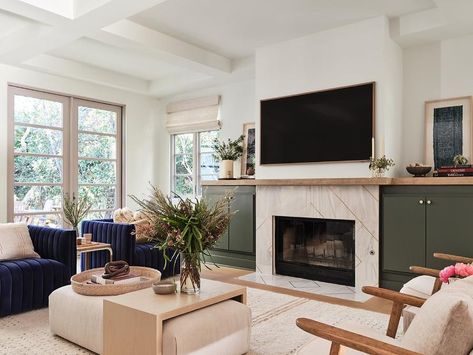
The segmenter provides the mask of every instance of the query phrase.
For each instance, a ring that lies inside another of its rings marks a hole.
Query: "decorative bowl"
[[[176,286],[175,282],[169,281],[161,281],[153,284],[152,287],[155,293],[158,294],[172,294],[176,292]]]
[[[89,296],[105,296],[118,295],[139,290],[142,289],[151,287],[155,283],[160,281],[161,275],[160,271],[150,268],[145,267],[131,266],[130,268],[130,272],[138,275],[145,279],[145,280],[138,283],[126,284],[108,284],[104,285],[91,283],[90,280],[93,274],[100,275],[104,274],[104,268],[98,268],[85,271],[71,277],[71,284],[74,291],[79,294]]]
[[[431,171],[432,167],[430,166],[407,166],[406,168],[407,172],[413,175],[415,176],[413,177],[423,177]]]

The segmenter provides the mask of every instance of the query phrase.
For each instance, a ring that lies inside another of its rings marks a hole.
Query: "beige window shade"
[[[220,96],[210,96],[212,97],[207,97],[171,103],[167,106],[167,129],[170,134],[185,133],[204,131],[216,130],[220,129],[219,110]]]

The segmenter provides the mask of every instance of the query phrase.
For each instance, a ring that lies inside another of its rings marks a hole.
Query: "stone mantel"
[[[473,185],[473,177],[421,177],[419,178],[411,177],[389,178],[326,178],[304,179],[243,179],[225,180],[203,181],[202,186],[368,186],[399,185]]]

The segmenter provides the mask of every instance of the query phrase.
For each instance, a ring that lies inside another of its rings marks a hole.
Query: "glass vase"
[[[181,292],[188,294],[198,294],[200,291],[200,262],[199,255],[197,254],[181,253],[181,267],[180,278]]]
[[[372,177],[375,178],[379,178],[384,177],[385,173],[385,170],[380,168],[376,169],[371,170],[372,174]]]

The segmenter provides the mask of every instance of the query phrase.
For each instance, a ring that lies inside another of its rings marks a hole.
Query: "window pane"
[[[200,135],[200,152],[203,153],[213,153],[212,145],[214,140],[214,139],[218,137],[218,131],[210,131],[208,132],[201,132]]]
[[[54,227],[58,227],[62,226],[62,217],[58,214],[41,214],[39,215],[17,215],[13,218],[15,222],[23,222],[27,224],[38,225],[43,226]]]
[[[15,152],[55,155],[62,155],[62,131],[29,127],[19,126],[15,126]]]
[[[114,162],[101,161],[91,160],[79,160],[79,184],[116,184],[116,163]]]
[[[57,212],[61,211],[62,199],[62,188],[59,186],[14,186],[14,212],[42,211]]]
[[[92,205],[92,209],[113,209],[116,207],[115,200],[115,186],[81,186],[79,189],[80,196],[86,196]]]
[[[63,111],[62,103],[48,100],[22,96],[18,95],[14,95],[14,118],[15,122],[34,124],[49,126],[62,127],[63,123],[62,111]]]
[[[110,159],[114,159],[116,156],[116,138],[109,136],[93,135],[89,134],[79,133],[78,137],[79,141],[78,143],[79,157],[97,158]]]
[[[181,196],[192,194],[193,194],[193,184],[192,177],[190,176],[176,176],[175,183],[176,184],[175,188],[173,192],[174,192]]]
[[[113,211],[92,211],[88,213],[84,219],[84,220],[103,219],[112,219],[113,217]]]
[[[104,133],[116,133],[117,115],[115,112],[99,109],[81,106],[78,106],[78,122],[79,130]]]
[[[22,155],[14,157],[14,181],[17,182],[50,183],[62,183],[62,158],[47,158],[41,157],[21,156]]]
[[[183,154],[192,155],[193,153],[193,134],[181,134],[179,135],[175,135],[175,154]]]
[[[219,163],[214,159],[213,154],[209,153],[204,153],[206,154],[201,154],[200,165],[200,175],[203,175],[218,174],[219,167]]]
[[[176,174],[183,174],[192,175],[193,165],[193,156],[191,155],[177,155],[176,154],[175,159]]]

